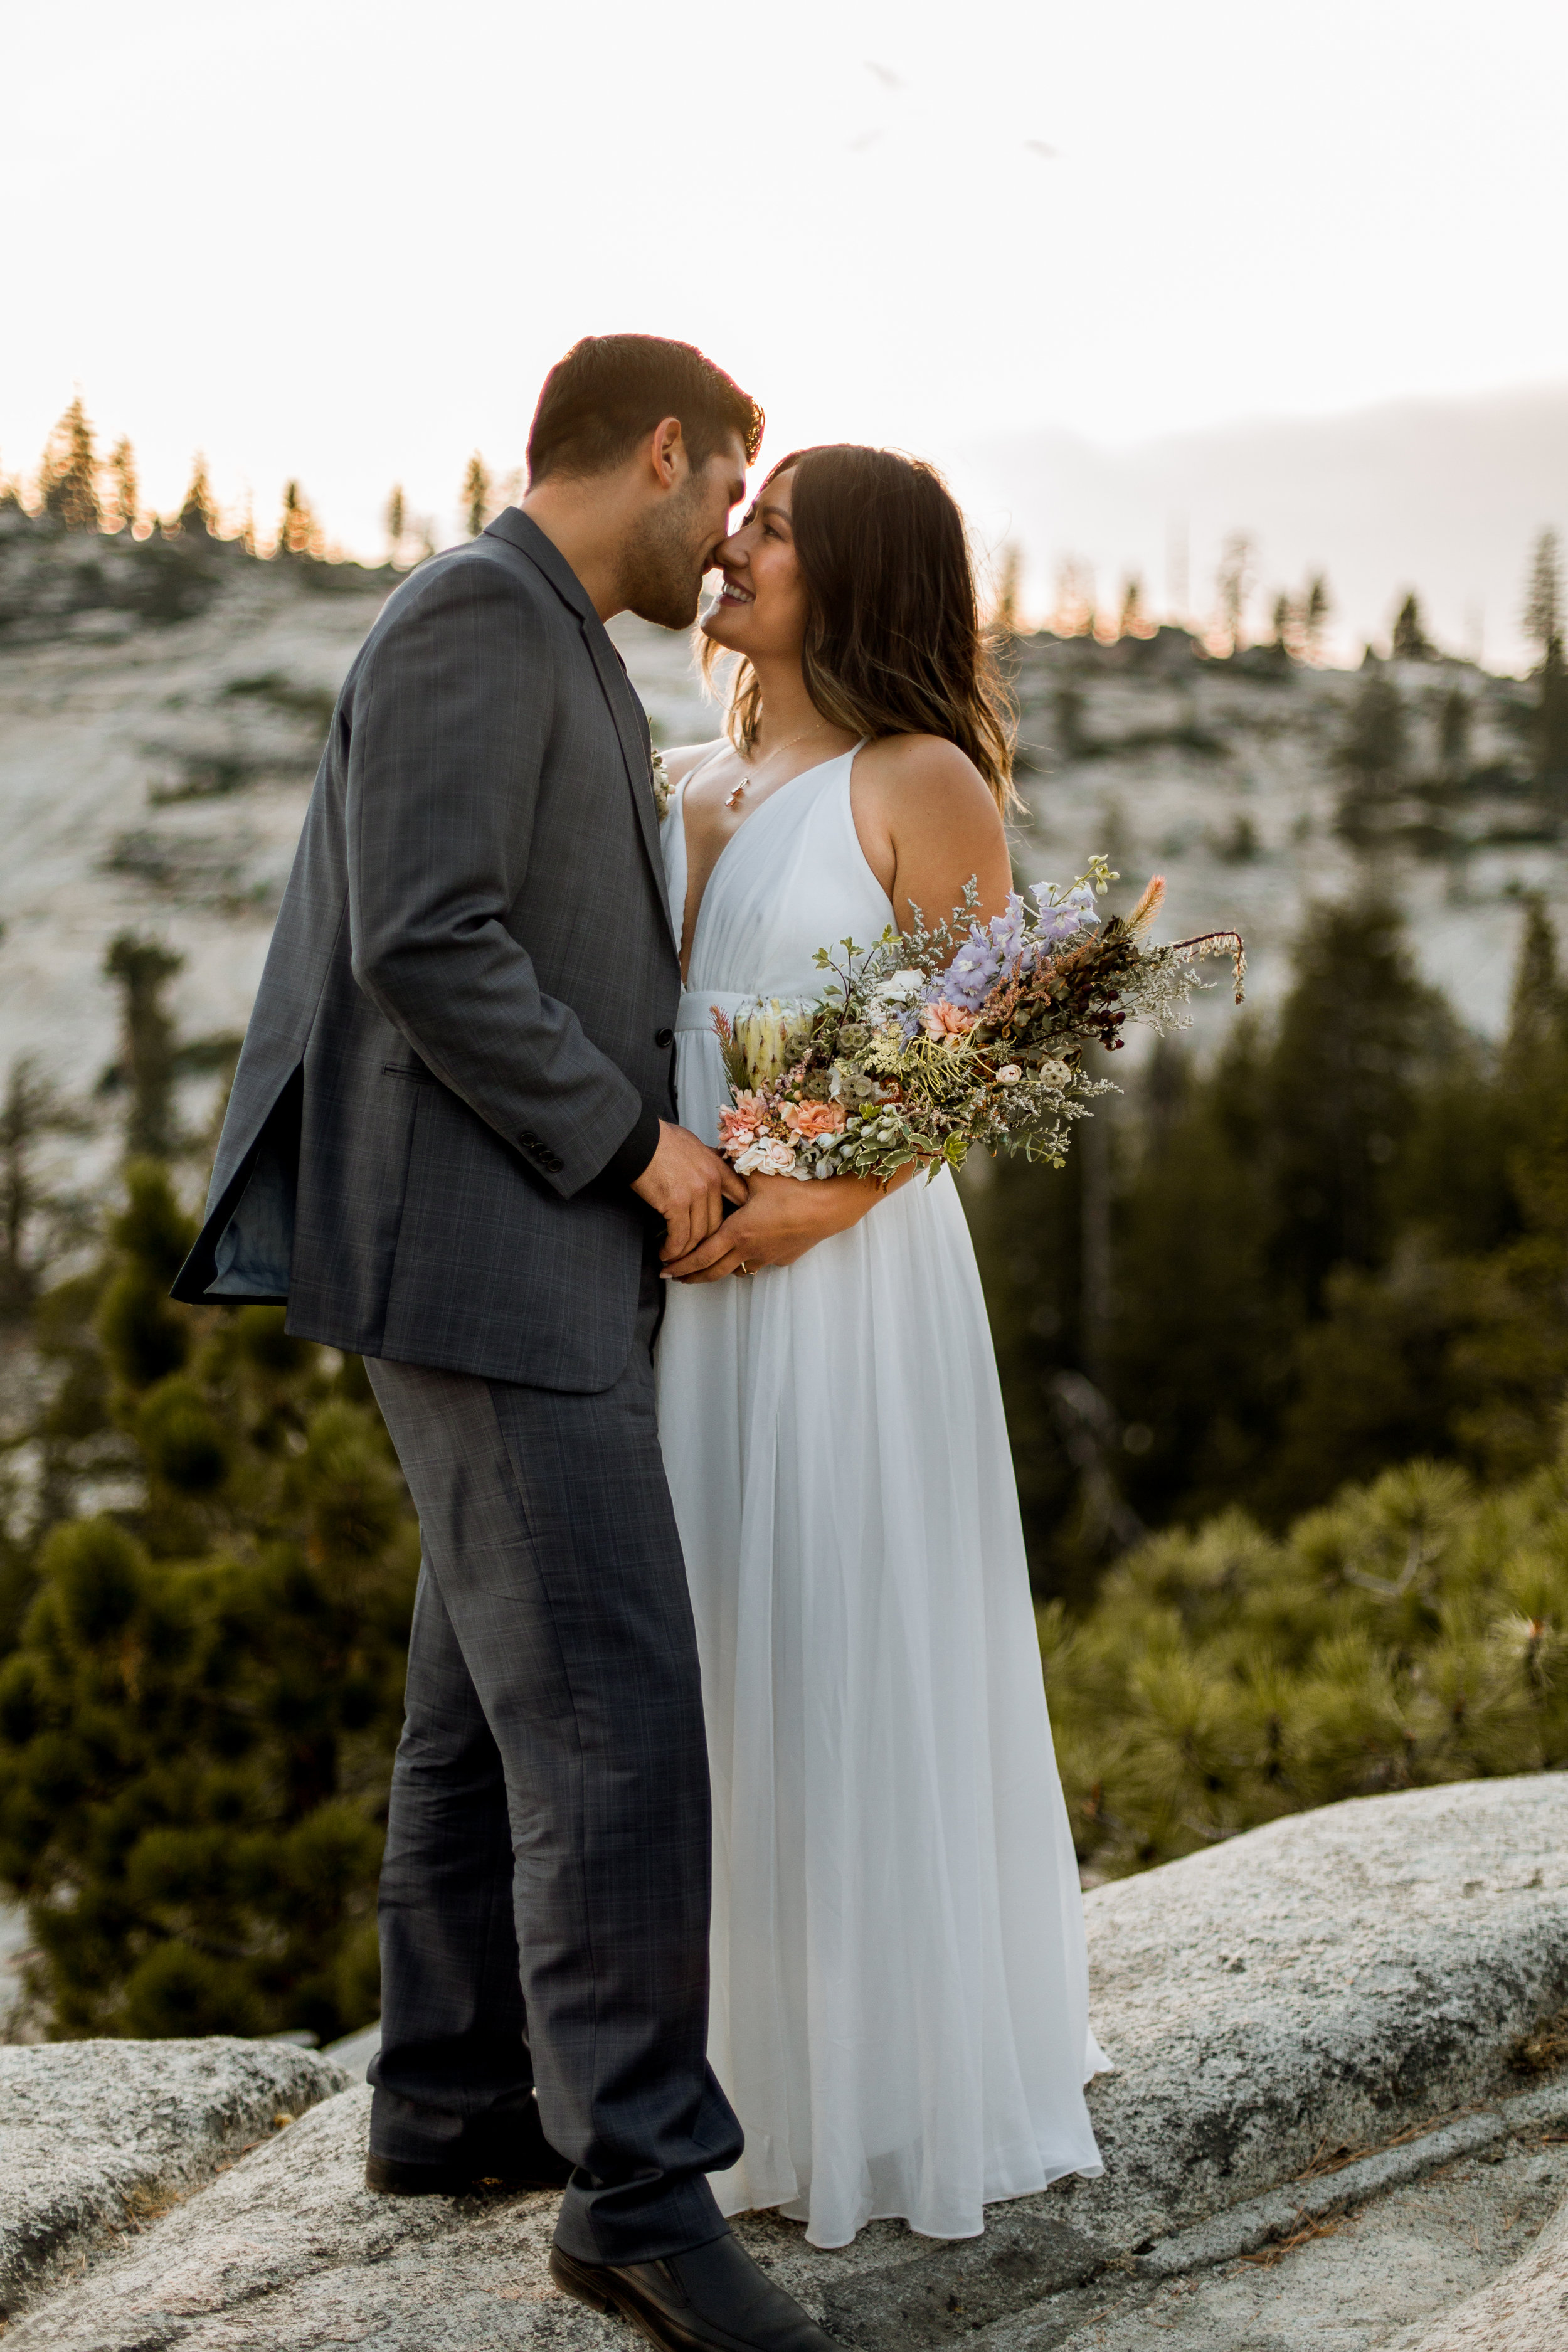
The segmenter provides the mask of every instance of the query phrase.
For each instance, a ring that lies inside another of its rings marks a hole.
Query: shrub
[[[1075,1624],[1057,1601],[1038,1612],[1058,1753],[1079,1858],[1112,1876],[1192,1852],[1275,1817],[1340,1799],[1446,1781],[1568,1767],[1568,1450],[1556,1461],[1502,1491],[1480,1492],[1454,1466],[1417,1461],[1345,1492],[1275,1538],[1238,1511],[1146,1542],[1107,1574],[1091,1612]]]
[[[26,1898],[41,1958],[36,1989],[59,2034],[312,2031],[324,2039],[364,2022],[377,2009],[374,1903],[418,1549],[412,1511],[361,1366],[287,1337],[279,1309],[193,1313],[165,1296],[189,1233],[163,1168],[134,1164],[109,1255],[94,1274],[44,1295],[38,1333],[47,1356],[62,1368],[39,1422],[46,1518],[17,1592],[18,1640],[0,1670],[0,1874]],[[108,1474],[124,1496],[110,1510],[81,1510]]]

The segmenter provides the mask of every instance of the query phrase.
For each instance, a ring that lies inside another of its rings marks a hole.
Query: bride
[[[696,1613],[708,1724],[715,1829],[710,2060],[745,2128],[744,2158],[713,2183],[725,2212],[776,2206],[821,2247],[841,2246],[877,2216],[946,2239],[980,2232],[984,2204],[1101,2168],[1081,2086],[1104,2062],[1089,2033],[1081,1898],[1049,1732],[1001,1397],[973,1252],[951,1172],[930,1182],[752,1177],[749,1199],[708,1242],[673,1264],[657,1367],[660,1434]],[[983,643],[962,516],[933,470],[889,452],[844,445],[797,451],[773,469],[741,529],[720,548],[723,591],[702,623],[705,663],[739,656],[723,740],[672,753],[663,854],[685,981],[676,1035],[681,1119],[710,1144],[727,1091],[711,1016],[755,997],[814,998],[816,949],[947,913],[976,877],[983,916],[1001,911],[1011,880],[1003,815],[1012,797],[1001,696]]]

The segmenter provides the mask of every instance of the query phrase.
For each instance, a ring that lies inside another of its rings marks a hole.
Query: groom
[[[674,1119],[671,1050],[680,971],[662,878],[647,719],[603,625],[621,609],[684,628],[763,432],[757,404],[691,346],[623,334],[580,341],[546,378],[529,438],[530,492],[477,539],[425,563],[390,597],[343,684],[237,1074],[200,1236],[174,1293],[186,1301],[287,1301],[291,1334],[363,1354],[419,1515],[424,1545],[380,1895],[384,2001],[366,2180],[378,2191],[458,2193],[481,2180],[564,2189],[551,2268],[561,2287],[669,2347],[821,2352],[830,2341],[753,2266],[723,2224],[706,2176],[738,2160],[742,2134],[706,2062],[710,1824],[698,1660],[683,1565],[655,1431],[650,1349],[660,1310],[659,1261],[698,1246],[745,1187]]]

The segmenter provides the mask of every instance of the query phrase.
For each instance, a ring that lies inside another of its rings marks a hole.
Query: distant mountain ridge
[[[1258,551],[1252,627],[1261,635],[1275,590],[1298,587],[1308,571],[1326,570],[1336,599],[1330,636],[1342,655],[1353,655],[1367,639],[1384,646],[1398,595],[1415,586],[1438,641],[1493,667],[1526,667],[1521,616],[1531,543],[1545,526],[1568,535],[1568,383],[1451,400],[1405,400],[1330,417],[1259,419],[1113,449],[1063,432],[1022,430],[963,444],[950,455],[949,477],[985,543],[1019,542],[1026,555],[1026,610],[1044,617],[1058,561],[1072,554],[1094,564],[1102,607],[1113,608],[1125,572],[1140,572],[1152,610],[1175,611],[1185,541],[1188,615],[1202,619],[1213,610],[1215,568],[1226,533],[1247,531]]]

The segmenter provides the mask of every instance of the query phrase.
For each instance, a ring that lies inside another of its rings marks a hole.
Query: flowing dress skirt
[[[710,2059],[746,2132],[743,2161],[714,2184],[724,2211],[779,2206],[820,2246],[845,2244],[869,2218],[894,2217],[943,2239],[979,2233],[984,2204],[1101,2168],[1081,2086],[1103,2060],[1089,2032],[1084,1930],[1076,1862],[1053,1753],[1007,1433],[978,1273],[957,1190],[949,1173],[907,1186],[792,1265],[697,1287],[671,1284],[657,1361],[660,1435],[689,1578],[701,1658],[715,1815]],[[758,986],[802,958],[745,913],[749,874],[769,916],[789,897],[792,847],[806,904],[794,919],[803,939],[868,923],[865,908],[826,906],[826,864],[865,895],[868,874],[853,870],[847,763],[793,787],[741,828],[710,883],[676,1045],[681,1118],[710,1142],[725,1083],[702,981]],[[675,906],[685,898],[679,839],[667,849]]]

